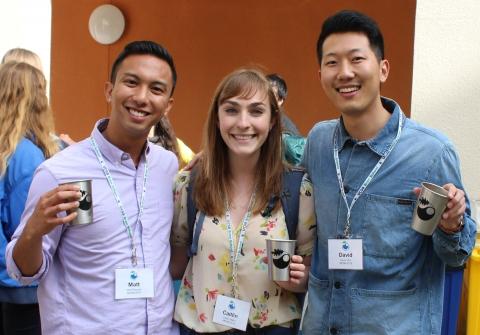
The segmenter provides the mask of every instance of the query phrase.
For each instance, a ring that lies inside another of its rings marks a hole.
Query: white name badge
[[[230,297],[222,295],[218,295],[216,301],[213,318],[212,322],[240,330],[245,331],[247,327],[249,314],[251,306],[251,303]]]
[[[328,239],[328,267],[333,270],[337,269],[342,270],[363,270],[363,256],[362,239]]]
[[[146,298],[152,298],[154,294],[153,268],[123,268],[121,269],[115,269],[115,299],[123,299]]]

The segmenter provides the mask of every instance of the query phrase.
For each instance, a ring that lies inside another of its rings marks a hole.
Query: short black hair
[[[155,42],[146,40],[147,41],[134,41],[126,45],[122,51],[118,56],[114,62],[112,66],[110,77],[111,84],[114,84],[115,82],[118,69],[123,61],[128,57],[134,55],[151,55],[160,59],[166,62],[169,66],[171,70],[172,74],[172,79],[173,83],[172,87],[171,96],[172,96],[175,88],[177,79],[177,75],[173,59],[168,50],[161,45]]]
[[[365,34],[369,41],[371,47],[379,61],[384,59],[384,41],[383,36],[377,23],[371,18],[366,15],[356,11],[350,10],[343,10],[326,19],[323,24],[317,43],[317,57],[320,66],[321,64],[323,50],[322,50],[324,42],[331,34],[351,32],[357,32]]]
[[[286,83],[284,79],[278,74],[277,73],[273,73],[266,76],[271,85],[277,88],[277,93],[279,98],[283,100],[286,100],[287,94],[288,92]]]

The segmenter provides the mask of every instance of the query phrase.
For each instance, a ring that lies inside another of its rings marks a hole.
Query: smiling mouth
[[[128,113],[133,116],[136,117],[145,117],[149,115],[149,113],[135,109],[131,108],[127,108]]]
[[[361,89],[359,88],[362,86],[356,85],[354,86],[353,86],[337,88],[337,92],[342,93],[352,93],[357,91]]]
[[[257,135],[254,134],[250,135],[238,135],[232,134],[232,137],[238,140],[248,140],[253,138]]]

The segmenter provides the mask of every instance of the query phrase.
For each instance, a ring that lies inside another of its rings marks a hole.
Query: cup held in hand
[[[290,270],[289,266],[291,261],[292,256],[295,254],[295,248],[296,240],[266,239],[267,246],[268,266],[268,273],[269,279],[276,281],[289,281],[290,277]]]
[[[417,201],[413,216],[411,228],[424,235],[431,236],[439,223],[448,202],[448,191],[442,187],[431,183],[423,182],[421,191]]]

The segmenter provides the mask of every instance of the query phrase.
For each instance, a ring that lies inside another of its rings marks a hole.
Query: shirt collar
[[[388,149],[397,134],[399,117],[405,118],[405,117],[399,105],[394,100],[382,97],[381,100],[383,106],[388,112],[392,114],[389,120],[379,133],[374,138],[364,141],[364,142],[370,149],[380,156],[382,156]],[[344,126],[343,119],[340,117],[339,128],[339,150],[342,150],[346,142],[350,140],[356,142],[347,132]]]
[[[129,159],[130,159],[130,155],[117,147],[111,143],[104,137],[103,132],[107,127],[109,120],[108,118],[104,118],[97,121],[92,131],[91,135],[96,141],[100,151],[105,159],[113,163],[117,162],[121,163]],[[150,151],[150,146],[152,145],[148,140],[145,150],[145,155],[141,156],[140,160],[143,161],[144,157],[149,155]]]

